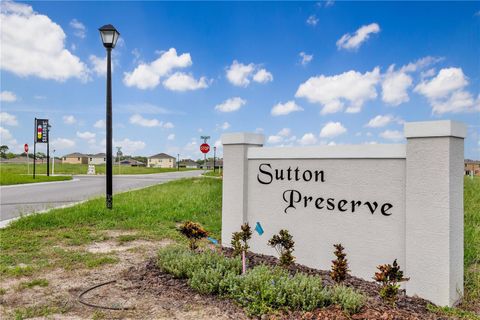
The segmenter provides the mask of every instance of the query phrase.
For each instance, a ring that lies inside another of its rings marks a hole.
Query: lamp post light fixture
[[[99,30],[103,44],[107,51],[107,77],[106,100],[106,207],[111,210],[113,206],[113,198],[112,194],[113,186],[113,170],[112,147],[113,143],[112,128],[112,103],[111,68],[111,51],[115,46],[120,34],[111,24],[102,26]]]

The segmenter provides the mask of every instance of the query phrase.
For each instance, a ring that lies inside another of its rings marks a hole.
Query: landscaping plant
[[[365,296],[350,288],[342,286],[327,287],[323,286],[321,277],[316,275],[309,275],[299,272],[291,276],[287,270],[277,267],[271,267],[264,265],[257,266],[249,270],[245,275],[241,275],[240,260],[236,258],[228,258],[216,252],[207,251],[203,252],[194,252],[178,245],[172,245],[160,249],[158,257],[158,266],[163,270],[179,278],[187,279],[188,285],[198,292],[206,294],[216,294],[233,299],[239,304],[244,307],[249,314],[259,316],[273,312],[280,309],[284,309],[310,311],[319,308],[335,304],[341,307],[343,311],[349,314],[358,313],[366,301]]]
[[[379,293],[383,300],[393,305],[396,303],[398,296],[398,292],[400,287],[399,283],[410,280],[407,278],[403,278],[403,271],[401,271],[396,259],[395,259],[392,265],[388,264],[380,265],[376,268],[380,271],[375,273],[374,280],[380,283],[381,287]]]
[[[248,241],[252,237],[252,232],[250,227],[248,223],[246,223],[241,226],[241,231],[233,233],[232,238],[231,244],[234,250],[234,256],[242,255],[242,274],[246,273],[246,259],[245,255],[249,248]]]
[[[191,221],[187,221],[181,225],[178,230],[183,235],[189,240],[189,246],[191,250],[195,250],[198,248],[197,241],[201,239],[205,238],[208,236],[208,232],[199,224]]]
[[[336,244],[334,245],[335,249],[334,253],[337,258],[337,259],[332,261],[332,270],[330,274],[333,280],[337,283],[341,283],[345,280],[347,275],[349,271],[348,266],[348,262],[346,258],[346,254],[344,251],[345,248],[340,244]]]
[[[295,241],[294,243],[293,238],[289,233],[288,230],[282,229],[279,234],[275,235],[268,241],[268,245],[276,249],[279,255],[280,263],[283,266],[288,266],[293,263],[295,259],[293,255]]]

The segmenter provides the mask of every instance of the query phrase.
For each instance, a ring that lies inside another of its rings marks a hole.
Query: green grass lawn
[[[46,164],[37,164],[36,169],[37,174],[36,179],[32,179],[33,166],[30,162],[30,175],[27,175],[28,169],[26,164],[14,164],[0,163],[0,185],[5,185],[40,182],[53,181],[70,180],[71,177],[61,177],[56,176],[46,177]],[[160,173],[177,171],[177,168],[155,168],[139,167],[121,166],[115,165],[113,169],[113,174],[141,174]],[[59,174],[64,175],[86,174],[88,170],[88,165],[84,164],[55,164],[55,175]],[[105,165],[95,165],[96,174],[105,174]],[[182,171],[193,169],[180,169]],[[52,168],[50,165],[50,171]]]
[[[73,207],[53,210],[47,213],[25,217],[15,222],[7,228],[0,230],[0,277],[9,277],[27,274],[41,274],[42,270],[58,267],[69,268],[88,267],[92,268],[107,263],[114,263],[116,258],[106,254],[96,254],[80,251],[64,250],[69,246],[77,246],[105,239],[107,230],[127,230],[136,232],[135,238],[156,239],[170,238],[180,240],[176,227],[178,223],[187,220],[199,222],[208,230],[214,238],[219,239],[221,232],[221,205],[222,183],[221,179],[192,178],[180,180],[135,191],[115,195],[113,211],[105,209],[103,198],[95,199]],[[465,297],[462,308],[471,310],[480,306],[480,178],[465,178]],[[461,312],[451,308],[446,310],[434,309],[446,313],[452,313],[460,316]]]
[[[9,185],[22,184],[31,183],[46,182],[59,181],[70,180],[73,178],[70,176],[55,176],[37,175],[35,179],[33,179],[32,175],[13,173],[6,171],[0,170],[0,185]]]

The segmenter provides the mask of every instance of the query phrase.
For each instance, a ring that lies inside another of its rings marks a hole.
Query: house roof
[[[77,152],[75,152],[73,153],[62,156],[65,158],[80,157],[88,157],[88,155]]]
[[[96,158],[105,158],[106,156],[106,154],[104,153],[99,153],[95,154],[90,154],[89,157]]]
[[[169,155],[164,153],[161,153],[154,155],[148,158],[153,159],[168,159],[170,158],[175,159],[175,157]]]

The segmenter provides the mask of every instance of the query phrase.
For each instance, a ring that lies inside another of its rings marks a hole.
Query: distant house
[[[183,160],[179,162],[179,167],[182,168],[189,168],[191,169],[198,168],[200,167],[198,163],[190,159],[183,159]]]
[[[104,153],[100,153],[96,154],[88,155],[89,159],[88,160],[88,164],[94,165],[98,165],[105,164],[106,162],[106,154]]]
[[[89,157],[87,155],[76,152],[74,153],[68,154],[62,157],[62,163],[75,164],[88,164]]]
[[[167,154],[163,153],[160,153],[147,158],[147,167],[171,168],[177,167],[176,166],[176,158]]]
[[[213,170],[214,166],[214,164],[213,160],[208,160],[210,161],[207,161],[206,165],[202,163],[201,168],[204,169],[209,170]],[[217,159],[215,162],[215,168],[223,168],[223,160],[221,159]]]
[[[476,176],[480,176],[480,161],[465,159],[464,166],[464,171],[465,175],[470,175],[472,174]]]
[[[141,166],[145,166],[145,163],[138,161],[134,159],[127,159],[120,161],[120,165],[130,166],[134,167]]]

